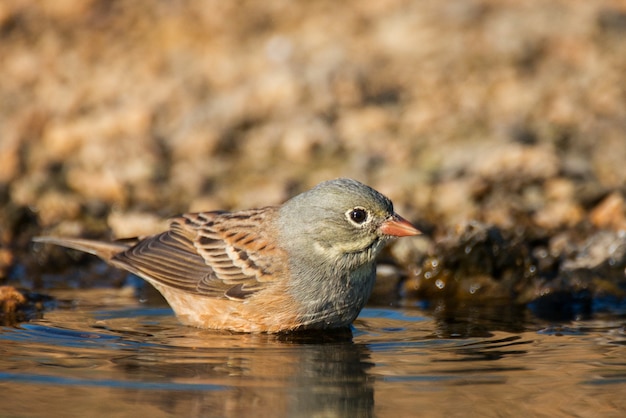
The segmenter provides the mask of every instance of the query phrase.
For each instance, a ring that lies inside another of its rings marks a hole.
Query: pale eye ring
[[[364,223],[368,220],[369,216],[367,210],[361,207],[356,207],[354,208],[349,210],[346,214],[350,221],[356,224],[360,225]]]

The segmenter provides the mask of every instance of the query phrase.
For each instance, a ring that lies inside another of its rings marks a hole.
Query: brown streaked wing
[[[274,222],[278,214],[278,207],[267,207],[231,213],[227,213],[205,220],[206,214],[199,214],[185,215],[189,222],[197,228],[197,234],[194,242],[199,253],[213,269],[216,278],[222,282],[232,286],[226,296],[230,298],[243,298],[263,288],[283,273],[286,255],[275,243],[276,232]],[[202,284],[210,285],[211,277],[204,280]]]
[[[230,299],[244,299],[263,288],[266,283],[271,282],[282,265],[278,260],[280,250],[261,232],[267,229],[262,227],[275,212],[273,207],[234,213],[220,212],[207,212],[192,214],[187,214],[172,220],[168,231],[142,240],[131,248],[117,255],[112,259],[113,263],[149,280],[192,293],[213,297],[226,297]]]
[[[198,289],[198,285],[207,277],[214,274],[212,269],[198,253],[189,238],[175,228],[160,234],[146,238],[126,251],[118,254],[111,260],[113,264],[126,269],[140,276],[167,286],[183,290],[191,293],[222,298],[230,286],[224,284],[219,288],[207,289],[209,288]]]

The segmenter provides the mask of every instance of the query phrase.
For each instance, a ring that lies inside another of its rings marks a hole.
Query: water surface
[[[370,416],[388,417],[423,416],[467,417],[543,416],[620,417],[626,413],[626,319],[620,314],[562,322],[541,321],[518,309],[467,308],[453,313],[415,307],[364,309],[351,331],[309,335],[252,335],[200,330],[179,325],[168,307],[148,306],[116,290],[83,290],[57,295],[74,303],[46,313],[44,318],[15,326],[0,328],[0,390],[2,394],[1,417],[102,417],[203,417],[210,416],[301,417]]]

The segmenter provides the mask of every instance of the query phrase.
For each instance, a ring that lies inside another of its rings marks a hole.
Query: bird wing
[[[205,212],[193,214],[187,214],[172,220],[168,231],[144,239],[129,249],[114,256],[111,261],[115,264],[151,281],[199,295],[214,297],[226,297],[232,299],[244,299],[263,288],[282,274],[286,257],[271,237],[275,237],[273,220],[277,214],[276,208],[265,208],[232,213],[224,212]]]

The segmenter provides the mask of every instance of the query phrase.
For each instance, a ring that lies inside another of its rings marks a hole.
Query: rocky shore
[[[403,215],[420,226],[426,235],[393,244],[381,260],[381,279],[372,303],[411,303],[436,300],[484,304],[499,301],[581,315],[626,308],[626,8],[617,1],[518,1],[471,0],[447,2],[376,1],[256,2],[172,2],[88,0],[32,3],[20,0],[8,0],[0,8],[0,283],[44,295],[48,289],[124,285],[125,276],[84,255],[31,244],[33,235],[50,234],[111,238],[149,234],[161,230],[167,217],[188,211],[244,208],[278,203],[322,180],[342,176],[357,178],[389,196]],[[9,291],[11,306],[25,302]]]

